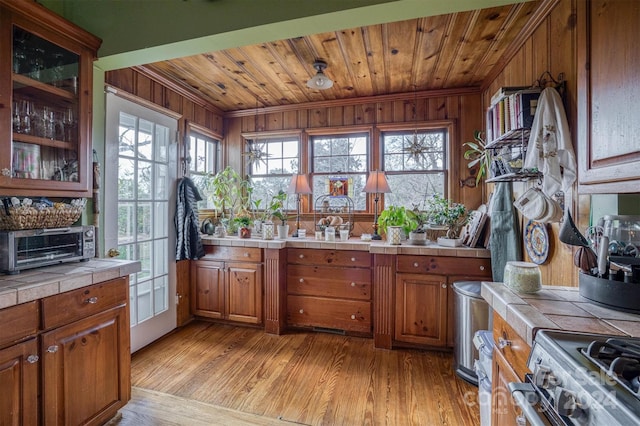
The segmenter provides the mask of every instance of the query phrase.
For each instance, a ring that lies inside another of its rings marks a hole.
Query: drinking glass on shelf
[[[45,138],[50,139],[54,139],[55,135],[54,128],[55,125],[54,112],[50,107],[45,106],[43,107],[42,122],[42,126],[43,130],[42,135]]]
[[[72,142],[75,140],[75,136],[77,127],[77,122],[75,118],[75,112],[73,108],[69,108],[64,112],[63,122],[62,120],[64,131],[64,135],[63,140],[66,142]]]
[[[60,87],[63,85],[64,73],[64,55],[59,52],[58,53],[54,53],[53,58],[53,65],[51,68],[51,83],[53,86]]]
[[[38,107],[34,104],[31,108],[29,114],[30,121],[31,125],[31,130],[29,134],[40,137],[44,137],[43,117],[44,111]]]

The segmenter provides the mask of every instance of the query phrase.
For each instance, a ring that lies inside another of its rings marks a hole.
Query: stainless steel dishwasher
[[[478,380],[474,367],[474,362],[480,357],[473,341],[474,335],[477,331],[491,329],[491,320],[490,309],[487,303],[481,296],[481,281],[460,281],[453,283],[454,293],[455,325],[454,330],[454,366],[456,374],[465,380],[477,386]]]

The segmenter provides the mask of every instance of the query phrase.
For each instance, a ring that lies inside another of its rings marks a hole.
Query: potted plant
[[[464,204],[458,203],[451,203],[445,198],[435,193],[429,202],[426,213],[429,218],[430,223],[447,227],[447,231],[446,238],[455,240],[459,239],[461,228],[465,225],[469,218],[469,212]]]
[[[383,210],[378,218],[378,224],[381,230],[387,234],[387,238],[390,244],[400,244],[400,239],[416,228],[418,223],[407,211],[404,206],[395,206],[391,205]]]
[[[415,205],[413,210],[407,210],[407,214],[416,222],[416,227],[409,232],[409,239],[411,243],[416,244],[425,244],[427,240],[426,235],[426,231],[425,227],[428,221],[428,217],[426,213],[421,211]]]
[[[249,202],[250,188],[249,182],[241,177],[239,173],[229,166],[212,176],[207,185],[207,190],[212,197],[216,210],[221,212],[221,217],[225,217],[227,211],[230,219],[229,223],[234,223],[233,218],[237,215],[240,210],[247,210]]]
[[[462,145],[470,148],[465,151],[463,155],[466,160],[470,160],[467,167],[472,168],[477,165],[478,169],[476,177],[476,184],[477,186],[482,178],[488,176],[491,165],[491,160],[490,151],[486,149],[486,142],[482,137],[482,133],[477,130],[474,133],[474,142],[466,142]]]
[[[251,225],[252,221],[250,215],[245,211],[240,214],[234,218],[234,222],[238,227],[238,236],[241,238],[251,238]]]

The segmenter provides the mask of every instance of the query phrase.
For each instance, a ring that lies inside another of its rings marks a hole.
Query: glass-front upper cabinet
[[[11,130],[0,135],[0,147],[5,155],[0,156],[0,195],[49,196],[88,196],[91,191],[91,159],[90,126],[92,66],[100,40],[35,3],[0,0],[0,7],[2,58],[2,76],[9,76],[10,82],[3,77],[0,98],[6,101],[3,111],[10,105],[10,116],[5,111],[0,116],[2,128]],[[7,51],[11,57],[4,57]]]

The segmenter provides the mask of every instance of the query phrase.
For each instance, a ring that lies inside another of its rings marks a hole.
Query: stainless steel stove
[[[528,368],[534,373],[526,376],[526,383],[513,383],[509,385],[511,393],[531,425],[595,425],[616,426],[640,425],[640,338],[633,338],[572,332],[543,330],[538,332],[528,362]]]

